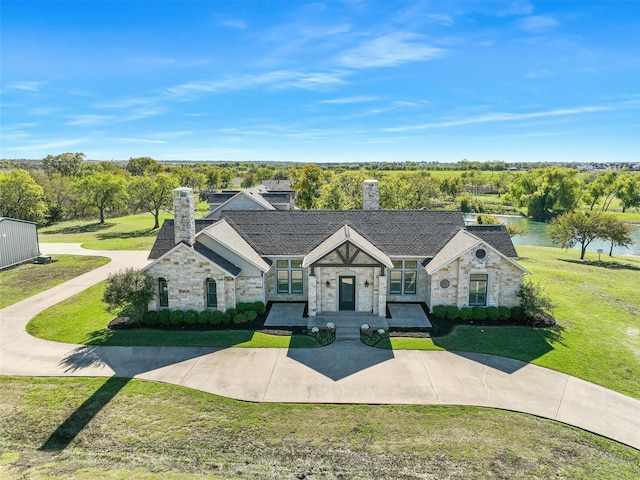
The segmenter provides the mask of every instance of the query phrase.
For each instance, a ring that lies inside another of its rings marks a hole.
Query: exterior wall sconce
[[[369,286],[368,280],[365,280],[364,286],[368,288]]]
[[[327,288],[330,287],[330,283],[328,279],[326,282],[326,286]]]

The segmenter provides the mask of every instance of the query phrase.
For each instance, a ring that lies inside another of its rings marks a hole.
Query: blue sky
[[[640,161],[640,1],[531,1],[527,0],[335,1],[58,1],[2,0],[0,5],[1,39],[1,158],[39,158],[68,151],[87,153],[87,158],[105,160],[147,156],[162,160],[254,160],[316,162],[504,160],[508,161]]]

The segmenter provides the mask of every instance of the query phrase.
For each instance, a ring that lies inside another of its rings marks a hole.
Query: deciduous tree
[[[76,177],[81,176],[85,165],[84,161],[86,157],[85,154],[80,152],[74,153],[67,152],[55,156],[49,155],[43,159],[43,167],[47,175],[51,176],[57,173],[65,177]]]
[[[580,210],[566,213],[557,217],[552,220],[548,230],[549,235],[554,244],[556,244],[563,248],[570,248],[577,244],[581,245],[581,253],[580,258],[584,259],[587,246],[594,240],[598,238],[606,238],[607,218],[606,214],[599,212],[584,212]]]
[[[634,243],[631,234],[630,226],[612,215],[608,215],[604,220],[603,230],[603,234],[601,238],[610,242],[610,249],[609,256],[612,256],[613,248],[616,246],[628,247]]]
[[[308,164],[303,166],[298,173],[294,186],[297,191],[296,199],[295,202],[297,206],[303,209],[311,209],[315,207],[320,187],[324,184],[324,175],[322,169],[316,165],[312,164]]]
[[[79,206],[99,212],[100,224],[104,223],[105,219],[104,213],[107,208],[118,208],[125,207],[127,202],[126,181],[122,176],[116,175],[109,173],[96,173],[80,179],[75,184]]]
[[[154,229],[159,228],[159,218],[160,210],[164,208],[170,208],[172,204],[172,193],[173,189],[177,188],[178,184],[175,178],[164,173],[160,173],[154,177],[136,177],[131,180],[128,186],[129,196],[135,206],[136,210],[140,210],[149,211],[154,217]]]
[[[132,174],[130,175],[136,176],[155,175],[162,172],[165,168],[159,162],[150,157],[139,157],[135,158],[130,158],[128,163],[125,169]]]
[[[15,169],[5,174],[0,171],[0,216],[8,217],[42,223],[44,222],[47,212],[47,206],[44,200],[44,192],[42,187],[36,183],[27,170]]]

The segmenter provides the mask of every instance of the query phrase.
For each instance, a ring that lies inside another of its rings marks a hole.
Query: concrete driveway
[[[146,252],[99,252],[78,250],[85,254],[97,254],[112,257],[111,263],[43,293],[0,311],[0,374],[31,376],[115,376],[154,380],[183,386],[246,401],[277,402],[477,405],[528,413],[570,424],[640,449],[640,401],[565,374],[515,360],[481,354],[437,351],[387,351],[370,348],[354,340],[338,341],[327,347],[315,349],[277,349],[145,347],[90,347],[64,344],[37,339],[25,333],[25,325],[37,313],[105,278],[111,272],[127,266],[143,266],[146,262]],[[78,252],[77,247],[68,248],[59,250]],[[42,251],[56,253],[48,249],[43,244]]]

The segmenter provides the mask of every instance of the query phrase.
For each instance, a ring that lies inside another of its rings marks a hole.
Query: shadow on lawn
[[[108,232],[100,233],[96,236],[99,240],[122,239],[136,238],[147,237],[151,237],[156,236],[159,230],[157,229],[142,229],[144,230],[139,230],[127,232]]]
[[[512,373],[538,358],[554,350],[554,345],[564,345],[563,338],[564,327],[556,325],[548,328],[537,328],[522,326],[468,326],[464,328],[456,328],[452,334],[431,338],[434,344],[448,351],[498,369],[508,373]],[[506,361],[498,360],[490,356],[505,357]]]
[[[578,260],[560,259],[561,261],[585,266],[589,266],[608,269],[613,270],[623,270],[640,271],[640,267],[609,261],[602,261]]]
[[[114,223],[110,223],[106,222],[102,224],[100,222],[83,225],[72,226],[60,228],[55,230],[42,231],[38,232],[43,235],[62,234],[69,234],[92,233],[97,232],[111,227],[115,225]]]
[[[195,359],[218,350],[213,348],[160,348],[151,349],[144,347],[117,347],[107,348],[95,346],[84,346],[76,349],[69,355],[61,361],[61,366],[66,367],[64,372],[77,372],[90,367],[106,367],[115,372],[105,382],[66,419],[56,429],[39,449],[43,451],[63,451],[90,422],[127,384],[136,375],[155,370],[171,365]]]

